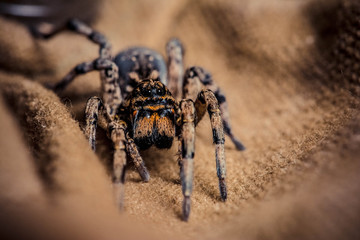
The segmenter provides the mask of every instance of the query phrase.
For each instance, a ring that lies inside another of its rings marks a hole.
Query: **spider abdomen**
[[[119,71],[119,78],[121,90],[124,96],[128,95],[130,89],[134,88],[139,81],[147,78],[153,74],[157,75],[162,83],[167,84],[167,74],[166,65],[162,56],[157,52],[151,49],[143,47],[133,47],[119,53],[114,59],[114,61],[118,67]]]

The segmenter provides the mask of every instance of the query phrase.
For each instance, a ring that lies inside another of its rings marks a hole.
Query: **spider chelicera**
[[[114,152],[113,161],[113,181],[118,204],[122,205],[122,185],[125,181],[125,169],[127,156],[133,162],[143,181],[149,181],[150,176],[139,151],[154,145],[158,148],[170,148],[176,136],[179,141],[179,163],[183,197],[183,220],[187,221],[190,213],[190,197],[192,192],[193,172],[193,163],[195,148],[195,127],[207,111],[210,118],[213,134],[213,141],[215,145],[216,165],[221,199],[225,201],[227,197],[226,182],[226,172],[224,148],[225,134],[229,136],[238,150],[245,150],[244,145],[232,134],[226,100],[224,95],[220,89],[214,82],[209,72],[200,67],[192,66],[184,72],[183,63],[184,49],[179,39],[171,39],[167,44],[167,65],[160,54],[153,50],[142,47],[130,48],[121,52],[113,58],[111,54],[111,45],[103,35],[79,20],[74,19],[69,21],[68,28],[86,36],[92,41],[100,46],[99,57],[93,61],[81,63],[75,67],[59,82],[52,88],[57,92],[62,91],[77,75],[96,70],[100,71],[101,81],[102,98],[92,97],[87,101],[85,113],[86,121],[85,133],[91,147],[95,152],[96,136],[96,129],[98,125],[107,131],[109,137],[113,143]]]

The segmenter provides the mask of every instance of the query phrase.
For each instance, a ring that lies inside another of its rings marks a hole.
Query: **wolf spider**
[[[161,55],[155,51],[141,47],[130,48],[121,52],[113,58],[111,54],[111,46],[105,36],[78,20],[69,20],[68,28],[86,36],[92,41],[100,46],[99,57],[93,61],[81,63],[75,67],[59,82],[52,89],[59,93],[78,75],[95,70],[100,70],[102,98],[92,97],[87,101],[85,113],[86,119],[85,133],[91,147],[95,151],[97,125],[106,130],[113,144],[114,151],[113,162],[113,183],[116,188],[117,204],[122,205],[121,189],[125,181],[125,169],[127,156],[132,160],[143,181],[148,182],[150,177],[139,151],[154,145],[158,148],[170,148],[176,136],[179,141],[179,163],[183,197],[183,220],[187,221],[190,213],[190,197],[192,192],[193,172],[193,162],[195,147],[195,127],[202,118],[207,110],[211,123],[215,148],[217,174],[219,181],[220,196],[223,201],[227,200],[225,158],[224,149],[225,133],[230,137],[238,150],[245,150],[244,146],[236,139],[231,130],[226,100],[224,94],[214,82],[209,72],[200,67],[189,67],[184,74],[183,65],[184,48],[178,39],[171,39],[166,46],[168,60],[166,65]],[[180,101],[176,100],[181,97]]]

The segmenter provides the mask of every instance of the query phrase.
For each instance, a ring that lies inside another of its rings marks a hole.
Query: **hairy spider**
[[[244,146],[236,139],[231,130],[225,96],[214,82],[209,72],[200,67],[190,67],[184,72],[183,65],[184,48],[178,39],[171,39],[166,46],[168,60],[166,65],[161,55],[155,51],[141,47],[130,48],[121,52],[113,58],[111,54],[111,45],[103,35],[78,20],[71,20],[68,25],[70,29],[86,36],[100,46],[99,57],[93,61],[81,63],[75,67],[58,83],[52,88],[57,92],[63,90],[77,75],[96,70],[100,71],[101,78],[102,98],[92,97],[88,100],[85,111],[86,119],[85,133],[91,147],[95,151],[96,131],[97,125],[106,130],[113,143],[114,150],[113,163],[113,182],[116,187],[117,204],[122,205],[121,190],[125,180],[125,169],[127,156],[132,160],[143,181],[148,182],[150,177],[143,160],[139,153],[139,149],[147,149],[154,144],[158,148],[170,148],[176,136],[179,140],[179,163],[183,197],[183,219],[187,222],[190,212],[190,197],[192,192],[193,172],[193,162],[195,147],[195,127],[207,111],[210,118],[213,134],[213,141],[215,145],[216,163],[221,198],[224,202],[227,197],[226,182],[226,172],[224,148],[225,133],[230,137],[238,150],[245,150]],[[181,97],[181,101],[176,101]]]

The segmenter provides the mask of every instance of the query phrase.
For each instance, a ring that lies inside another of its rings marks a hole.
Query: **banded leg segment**
[[[182,94],[183,81],[184,71],[183,63],[184,49],[181,43],[178,39],[171,39],[167,44],[166,48],[168,60],[167,59],[168,75],[168,81],[167,85],[174,98],[178,100],[181,98]]]
[[[122,121],[114,121],[108,124],[108,128],[109,134],[111,139],[113,143],[114,150],[113,163],[113,176],[112,176],[114,191],[116,202],[120,209],[123,207],[124,197],[124,188],[126,168],[126,123]]]
[[[144,182],[148,182],[150,178],[150,177],[149,173],[141,156],[133,139],[131,139],[128,133],[126,136],[127,141],[126,148],[128,153],[141,177]]]
[[[114,191],[116,202],[121,209],[123,205],[124,188],[126,163],[126,147],[127,143],[126,134],[126,129],[127,127],[125,122],[119,120],[117,121],[112,121],[106,113],[104,106],[99,97],[93,97],[88,100],[85,111],[86,119],[85,135],[88,137],[91,148],[95,151],[96,137],[96,129],[98,124],[103,128],[107,128],[110,137],[113,144],[114,151],[113,160],[113,171],[112,178],[114,186]]]
[[[108,114],[111,119],[114,119],[117,110],[121,104],[122,100],[122,96],[120,87],[118,79],[119,78],[117,65],[112,61],[104,59],[99,59],[96,63],[96,67],[105,71],[101,71],[102,91],[103,95],[102,98]]]
[[[68,27],[69,29],[86,36],[92,41],[100,46],[99,54],[99,58],[91,62],[87,62],[79,64],[73,69],[58,83],[53,87],[55,91],[60,91],[66,88],[67,85],[70,84],[77,75],[86,73],[95,70],[101,71],[102,86],[103,94],[104,105],[111,119],[115,116],[116,110],[121,103],[122,99],[120,88],[118,81],[118,68],[116,64],[111,60],[111,45],[104,35],[94,30],[90,27],[84,23],[76,19],[73,19],[68,22]]]
[[[202,90],[199,94],[197,99],[195,103],[196,111],[200,113],[205,112],[205,108],[207,110],[209,115],[212,128],[213,136],[213,141],[215,145],[215,150],[216,164],[217,174],[219,181],[219,187],[221,198],[224,202],[227,198],[226,179],[226,166],[224,146],[225,139],[223,123],[219,106],[215,94],[210,90]]]
[[[184,197],[183,204],[183,217],[184,221],[188,220],[190,212],[190,206],[191,202],[190,197],[192,193],[193,185],[193,162],[195,150],[195,107],[193,101],[189,99],[181,101],[179,105],[182,112],[182,120],[181,135],[179,136],[180,148],[180,157],[179,161],[181,182],[182,184],[182,192]]]
[[[101,75],[104,105],[109,115],[109,118],[113,118],[115,114],[117,109],[120,105],[122,100],[122,96],[120,88],[118,81],[118,67],[113,61],[105,59],[99,58],[93,61],[89,62],[85,62],[78,65],[74,68],[59,82],[53,87],[53,91],[59,92],[65,89],[78,75],[83,74],[95,70],[101,71]]]
[[[104,62],[106,60],[111,62],[111,45],[108,41],[105,36],[98,32],[94,30],[90,27],[84,23],[76,19],[73,19],[68,22],[67,27],[71,30],[84,35],[88,37],[92,41],[100,46],[99,55],[99,59],[91,62],[85,62],[78,65],[74,68],[58,83],[52,88],[56,91],[59,92],[65,89],[68,84],[72,82],[72,81],[77,75],[86,73],[95,70],[105,70],[101,68],[102,64],[99,64],[100,61]],[[117,64],[112,64],[115,65]]]
[[[86,105],[85,114],[86,120],[85,135],[89,140],[89,144],[91,148],[95,151],[96,137],[96,131],[98,123],[103,128],[107,128],[110,137],[113,143],[114,152],[113,175],[113,179],[114,183],[124,182],[124,167],[126,163],[126,143],[127,141],[125,137],[126,132],[126,123],[122,121],[113,121],[109,118],[104,110],[104,106],[100,98],[96,97],[91,97],[88,101]]]
[[[81,34],[87,36],[90,40],[99,45],[100,49],[99,50],[100,58],[105,59],[111,59],[111,45],[110,43],[104,35],[94,30],[89,26],[83,22],[77,19],[71,19],[68,23],[68,28],[71,30]]]
[[[58,93],[62,91],[73,81],[76,76],[87,73],[96,69],[94,67],[94,62],[97,60],[90,62],[84,62],[76,66],[60,81],[53,86],[52,87],[53,90]]]
[[[85,112],[86,124],[84,132],[89,142],[89,144],[92,150],[95,151],[96,147],[96,130],[98,123],[99,117],[99,113],[101,114],[102,113],[101,109],[103,108],[103,105],[100,98],[96,97],[91,97],[87,102]]]
[[[184,83],[184,91],[183,98],[190,98],[195,101],[197,94],[204,86],[209,89],[214,93],[219,105],[220,110],[225,132],[231,139],[237,149],[241,151],[245,149],[244,145],[236,138],[232,132],[229,115],[228,106],[225,95],[222,91],[216,84],[213,80],[211,74],[207,71],[200,67],[195,66],[188,68],[185,74]],[[200,121],[202,116],[200,113],[197,120]]]

